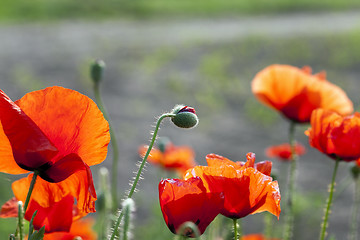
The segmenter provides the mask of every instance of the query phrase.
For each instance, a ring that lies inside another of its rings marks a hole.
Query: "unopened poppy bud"
[[[194,108],[186,106],[180,105],[176,105],[172,111],[173,114],[177,114],[175,116],[171,118],[172,122],[177,126],[183,128],[192,128],[196,126],[198,124],[199,120],[197,116]]]
[[[91,65],[91,77],[94,83],[97,84],[102,80],[104,70],[105,66],[105,62],[102,60],[98,60],[97,58]]]
[[[161,137],[163,138],[159,138],[157,143],[158,147],[159,150],[163,153],[165,152],[167,145],[171,143],[169,139],[165,137]]]

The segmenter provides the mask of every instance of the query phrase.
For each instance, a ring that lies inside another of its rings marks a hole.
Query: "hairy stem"
[[[174,117],[175,115],[176,114],[166,113],[162,115],[161,115],[157,121],[157,122],[151,141],[147,151],[140,165],[131,188],[127,196],[127,198],[131,198],[135,191],[136,187],[141,175],[143,169],[145,165],[146,161],[155,142],[158,131],[162,120],[167,117]],[[114,240],[117,230],[119,227],[122,218],[124,214],[123,211],[121,211],[117,220],[115,223],[114,227],[110,240]]]
[[[330,211],[331,206],[334,192],[335,180],[339,163],[340,161],[338,160],[340,159],[336,160],[335,166],[333,172],[332,178],[329,191],[329,197],[328,197],[326,206],[325,210],[325,214],[324,216],[322,226],[321,224],[320,240],[324,240],[326,235],[326,230],[327,228]]]

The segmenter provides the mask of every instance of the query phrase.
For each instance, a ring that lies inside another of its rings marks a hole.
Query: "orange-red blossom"
[[[184,180],[194,177],[199,177],[203,180],[204,185],[208,192],[221,192],[224,196],[224,203],[220,213],[225,216],[231,218],[241,218],[251,214],[267,211],[278,217],[281,211],[280,206],[280,201],[281,197],[277,181],[272,181],[271,177],[263,173],[255,168],[255,153],[247,153],[247,161],[244,165],[232,161],[216,154],[210,154],[206,157],[208,166],[197,166],[187,171],[184,176]],[[271,173],[271,162],[264,168],[266,173]]]
[[[357,112],[353,115],[344,117],[332,111],[323,109],[317,109],[312,113],[311,120],[311,127],[305,133],[309,138],[310,145],[325,154],[334,159],[340,159],[346,161],[354,161],[360,158],[360,113]]]
[[[0,89],[0,172],[12,174],[20,174],[35,170],[40,176],[36,182],[25,217],[30,220],[36,204],[40,208],[52,211],[52,205],[65,200],[74,202],[76,198],[76,208],[80,215],[95,211],[96,194],[91,173],[89,166],[101,163],[106,157],[108,144],[110,140],[109,127],[101,112],[92,100],[76,91],[60,87],[50,87],[45,89],[28,93],[19,100],[14,102]],[[32,173],[26,177],[14,182],[11,187],[17,200],[25,202],[32,176]],[[48,230],[56,229],[69,228],[69,221],[52,218],[56,224],[45,221]],[[39,213],[34,222],[42,222],[41,214]],[[64,215],[69,214],[65,210]]]
[[[280,195],[278,183],[269,176],[271,172],[271,162],[267,161],[255,164],[255,154],[247,153],[247,162],[234,162],[224,157],[214,154],[209,154],[207,157],[208,166],[197,166],[187,170],[184,176],[184,180],[176,179],[166,179],[161,181],[159,185],[159,196],[161,209],[166,223],[172,232],[177,233],[179,227],[185,222],[190,221],[197,225],[202,234],[208,225],[218,214],[222,214],[227,217],[232,218],[241,218],[251,214],[268,211],[278,217],[280,213]]]
[[[190,147],[186,146],[176,146],[169,142],[163,146],[165,147],[162,152],[159,148],[152,148],[149,157],[146,159],[152,164],[161,166],[163,168],[169,170],[175,170],[181,175],[188,169],[196,165],[195,159],[194,161],[195,155],[194,151]],[[144,156],[149,146],[141,146],[139,149],[140,156]]]
[[[311,67],[305,67],[302,69],[288,65],[276,65],[269,66],[257,73],[252,82],[252,90],[255,96],[264,104],[282,113],[286,118],[299,123],[309,122],[312,111],[318,108],[322,108],[334,111],[342,115],[347,115],[353,112],[353,105],[343,90],[337,86],[327,81],[325,71],[311,76]]]
[[[275,145],[268,147],[265,151],[266,156],[272,158],[276,158],[283,161],[290,161],[291,159],[292,154],[291,149],[291,145],[288,143],[282,143],[284,144]],[[300,143],[296,143],[295,146],[295,154],[299,156],[303,155],[306,151],[305,147],[301,144]]]

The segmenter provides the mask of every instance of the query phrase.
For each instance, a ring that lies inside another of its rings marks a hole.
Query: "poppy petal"
[[[40,172],[40,177],[49,182],[55,183],[60,182],[64,180],[74,173],[81,170],[87,170],[88,167],[77,154],[72,153],[57,161],[50,167],[46,170]]]
[[[252,81],[252,90],[259,101],[272,108],[278,111],[291,120],[298,122],[309,122],[312,111],[317,108],[322,108],[332,110],[342,115],[350,114],[353,110],[353,104],[342,89],[324,79],[327,76],[323,73],[312,76],[309,69],[304,70],[288,65],[271,65],[258,73]]]
[[[96,194],[95,189],[93,183],[91,171],[79,171],[73,174],[69,177],[63,181],[58,183],[50,183],[40,178],[37,178],[31,197],[35,201],[41,206],[45,208],[49,207],[53,201],[59,202],[64,196],[69,195],[69,194],[76,198],[77,202],[77,209],[80,216],[90,212],[95,212],[95,206]],[[28,191],[33,174],[30,174],[28,177],[20,179],[12,183],[12,189],[16,198],[24,202]]]
[[[0,172],[11,174],[18,174],[27,173],[28,171],[21,168],[16,162],[14,158],[11,145],[8,138],[7,137],[4,132],[2,127],[1,120],[0,122],[0,160],[1,158],[0,165]]]
[[[23,110],[46,135],[50,140],[59,150],[61,155],[65,156],[71,153],[76,153],[86,164],[90,165],[99,164],[105,159],[107,152],[107,146],[110,140],[109,129],[108,122],[104,119],[103,115],[94,102],[88,97],[73,90],[57,86],[47,88],[42,90],[31,92],[27,94],[15,103]]]
[[[17,217],[18,215],[18,200],[14,197],[13,197],[4,204],[1,208],[0,213],[0,217],[3,218]]]
[[[206,228],[220,212],[224,200],[221,193],[207,193],[200,178],[191,178],[187,180],[173,179],[168,179],[162,180],[159,184],[159,195],[161,208],[165,221],[169,228],[173,233],[177,233],[178,228],[184,223],[190,221],[197,225],[202,235]]]
[[[46,240],[73,240],[78,238],[76,237],[79,237],[84,240],[96,240],[97,236],[96,232],[91,228],[94,224],[94,219],[90,218],[86,218],[76,221],[75,220],[72,224],[69,232],[59,232],[49,233],[45,234],[43,239]]]
[[[0,111],[1,113],[0,118],[3,131],[7,137],[12,148],[13,155],[16,162],[20,167],[26,170],[34,170],[47,164],[58,152],[57,148],[52,143],[42,131],[27,114],[13,102],[11,100],[4,92],[0,90]]]
[[[272,175],[271,174],[272,166],[272,162],[270,161],[261,161],[263,162],[259,162],[255,164],[255,169],[264,174],[268,176]]]
[[[25,214],[25,219],[30,220],[36,210],[37,212],[33,222],[34,228],[38,231],[41,227],[45,226],[45,232],[69,231],[72,223],[73,218],[72,213],[73,208],[74,200],[73,196],[67,195],[57,202],[52,202],[49,207],[43,207],[33,200],[30,201],[29,206]]]

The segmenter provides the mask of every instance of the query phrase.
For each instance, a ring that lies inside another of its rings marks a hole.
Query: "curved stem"
[[[113,152],[112,174],[111,175],[111,184],[112,204],[114,209],[116,209],[118,205],[117,204],[117,181],[118,171],[119,153],[116,135],[111,124],[111,122],[108,114],[105,108],[102,100],[98,83],[97,82],[94,86],[94,93],[95,99],[99,108],[108,122],[109,124],[109,129],[111,140],[111,144]]]
[[[297,166],[297,161],[298,157],[296,153],[296,150],[295,131],[296,122],[291,122],[289,132],[289,143],[291,147],[291,163],[288,178],[288,189],[286,205],[287,203],[287,209],[285,217],[284,235],[283,239],[286,240],[292,239],[293,234],[294,216],[294,209],[293,200],[295,189],[296,170]]]
[[[322,225],[321,224],[320,240],[324,240],[325,239],[326,231],[328,223],[329,213],[330,215],[330,209],[333,197],[335,182],[335,180],[339,163],[340,162],[339,159],[337,159],[335,165],[332,177],[332,179],[329,191],[329,195],[326,206],[325,213]]]
[[[25,213],[27,209],[27,207],[29,203],[32,192],[36,182],[37,177],[39,173],[36,171],[35,170],[30,184],[30,185],[26,199],[24,205],[23,210],[24,208],[23,212]]]
[[[162,115],[161,115],[157,121],[157,122],[153,135],[147,151],[139,167],[138,171],[131,188],[127,196],[127,198],[131,198],[133,194],[135,191],[136,187],[141,175],[143,169],[145,165],[146,161],[155,142],[157,134],[158,131],[162,120],[167,117],[174,117],[175,115],[176,114],[166,113]],[[119,227],[122,218],[124,214],[123,211],[121,211],[117,220],[114,226],[114,227],[110,240],[114,240],[117,230]]]
[[[349,240],[355,240],[357,239],[358,217],[358,213],[360,202],[360,178],[354,180],[355,185],[354,189],[355,190],[354,195],[354,201],[352,211],[350,231],[349,236]]]

